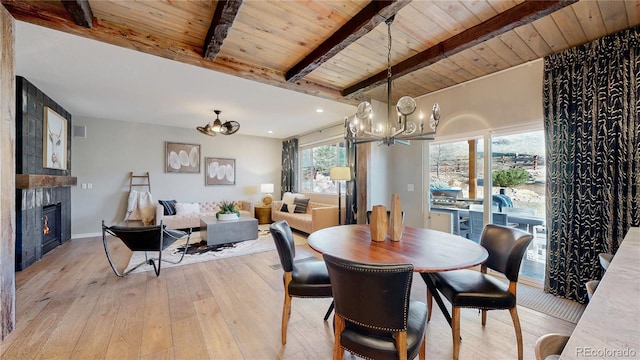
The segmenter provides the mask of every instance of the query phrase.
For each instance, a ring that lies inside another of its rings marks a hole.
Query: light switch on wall
[[[87,184],[86,183],[82,183],[81,185],[81,189],[87,189]]]
[[[92,183],[88,183],[87,186],[88,189],[92,189]]]
[[[413,192],[414,190],[414,184],[408,184],[408,192]]]

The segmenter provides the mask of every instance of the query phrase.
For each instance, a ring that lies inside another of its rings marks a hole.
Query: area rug
[[[577,302],[559,297],[553,295],[545,292],[541,289],[521,284],[518,284],[517,293],[517,301],[518,305],[564,320],[574,323],[577,323],[585,309],[585,306]]]
[[[175,264],[163,261],[162,264],[162,269],[201,262],[216,260],[240,256],[275,250],[275,244],[269,233],[260,232],[257,240],[251,240],[211,247],[206,246],[202,247],[200,233],[193,233],[189,244],[196,244],[201,246],[190,246],[190,248],[181,263]],[[178,261],[186,240],[186,238],[177,241],[166,249],[162,255],[163,260]],[[128,265],[125,271],[145,260],[145,252],[133,252]],[[154,266],[148,265],[142,265],[131,273],[143,272],[152,270]]]

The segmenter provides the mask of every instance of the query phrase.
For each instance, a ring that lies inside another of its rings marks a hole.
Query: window
[[[534,239],[528,249],[521,266],[521,275],[531,282],[538,283],[543,282],[546,257],[545,192],[546,185],[544,133],[540,130],[525,131],[516,133],[512,132],[483,137],[429,144],[430,167],[429,189],[430,211],[451,212],[454,219],[459,219],[459,223],[454,223],[452,227],[454,233],[468,238],[474,241],[479,241],[484,224],[484,199],[491,199],[492,215],[488,217],[494,223],[520,228],[534,235]],[[490,141],[492,186],[490,194],[484,195],[485,166],[484,144],[485,139]],[[470,165],[475,157],[475,171]]]
[[[470,145],[469,140],[474,140],[475,153],[480,155],[483,148],[483,139],[479,138],[453,142],[430,144],[430,182],[429,186],[432,191],[445,190],[459,190],[460,194],[458,198],[470,200],[482,199],[483,195],[482,187],[478,186],[474,189],[470,189],[469,183],[471,178],[477,182],[477,176],[482,173],[482,159],[476,154],[476,169],[475,174],[470,174],[469,168],[470,164]]]
[[[543,130],[512,134],[508,134],[492,137],[492,156],[493,196],[506,196],[510,204],[498,204],[500,211],[508,213],[508,226],[515,226],[532,234],[534,238],[528,248],[520,269],[520,274],[530,281],[541,283],[544,279],[546,260],[545,194],[546,184],[545,149],[545,143]],[[519,172],[525,174],[518,179]]]
[[[300,192],[322,193],[337,194],[337,185],[335,181],[331,181],[329,177],[330,168],[338,166],[346,166],[346,150],[344,141],[305,147],[300,150],[300,159],[301,163],[300,170]]]

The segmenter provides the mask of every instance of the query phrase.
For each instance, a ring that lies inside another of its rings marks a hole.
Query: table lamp
[[[267,206],[271,205],[272,201],[272,194],[270,194],[274,192],[274,184],[268,183],[265,184],[261,184],[260,188],[262,193],[264,194],[261,200],[263,205]]]
[[[341,225],[341,184],[339,181],[351,181],[351,174],[350,167],[331,167],[330,170],[330,180],[334,181],[338,181],[338,209],[339,225]]]

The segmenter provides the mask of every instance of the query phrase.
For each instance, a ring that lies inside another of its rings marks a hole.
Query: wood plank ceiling
[[[288,1],[221,0],[189,1],[162,0],[152,1],[28,1],[0,0],[16,19],[140,51],[296,91],[353,104],[370,97],[384,102],[387,59],[387,27],[385,19],[395,14],[392,30],[393,43],[391,57],[394,95],[418,96],[518,65],[640,24],[640,0],[560,0],[552,1],[494,0],[380,1],[356,0],[348,1],[326,0]]]

